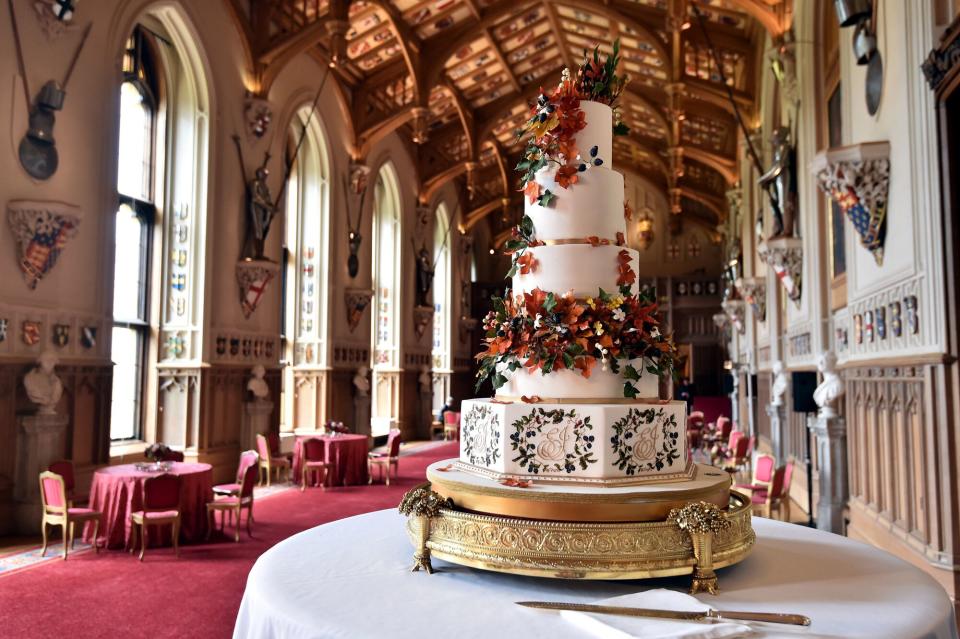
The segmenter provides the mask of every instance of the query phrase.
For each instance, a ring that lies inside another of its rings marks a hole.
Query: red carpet
[[[301,491],[293,489],[261,500],[254,508],[253,540],[243,530],[240,543],[216,538],[210,544],[181,547],[180,559],[176,559],[169,548],[148,549],[143,564],[127,553],[118,551],[86,552],[64,561],[49,562],[0,578],[0,638],[65,637],[69,638],[130,636],[151,637],[230,637],[249,571],[257,557],[274,544],[298,532],[326,522],[397,505],[404,492],[424,479],[425,467],[433,461],[458,455],[456,442],[401,458],[398,479],[388,487],[382,485]],[[317,603],[322,606],[323,592],[317,592]]]

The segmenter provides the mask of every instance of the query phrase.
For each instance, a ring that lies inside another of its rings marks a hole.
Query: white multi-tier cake
[[[583,100],[578,104],[585,124],[571,136],[580,155],[571,162],[577,179],[562,185],[556,164],[549,163],[532,173],[537,184],[526,202],[522,249],[523,259],[512,278],[512,296],[485,321],[490,351],[477,357],[490,357],[492,377],[499,378],[495,398],[463,401],[459,469],[496,479],[550,481],[613,485],[689,479],[695,470],[688,457],[684,403],[660,400],[658,370],[646,356],[630,357],[643,350],[625,344],[641,334],[655,347],[660,337],[653,303],[642,297],[629,264],[636,261],[637,252],[624,246],[626,232],[623,175],[611,169],[614,115],[609,105]],[[553,335],[567,345],[558,353],[549,346]]]

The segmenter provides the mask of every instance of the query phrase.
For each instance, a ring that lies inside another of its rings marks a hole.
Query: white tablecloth
[[[413,550],[404,531],[404,518],[395,511],[387,510],[349,518],[308,530],[279,543],[259,558],[250,573],[233,635],[238,639],[338,637],[414,638],[557,639],[584,635],[558,613],[522,608],[512,602],[524,600],[562,600],[588,602],[656,587],[686,589],[690,577],[626,582],[571,581],[520,577],[466,568],[434,559],[435,574],[410,573]],[[720,609],[800,613],[813,619],[808,629],[755,624],[762,637],[788,636],[957,639],[952,605],[943,589],[928,575],[887,553],[843,537],[790,524],[754,518],[758,541],[750,556],[738,565],[719,570],[720,596],[698,595],[700,600]]]

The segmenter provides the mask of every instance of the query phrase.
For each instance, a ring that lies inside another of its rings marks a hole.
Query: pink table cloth
[[[90,491],[90,507],[103,513],[100,534],[106,540],[106,548],[129,548],[132,540],[130,513],[142,509],[142,484],[145,479],[162,473],[140,471],[132,464],[107,467],[97,470],[93,478]],[[206,504],[213,500],[213,477],[211,464],[174,462],[168,472],[181,477],[181,541],[196,542],[203,541],[207,528]],[[151,527],[150,538],[158,543],[169,543],[170,528],[163,527]],[[93,532],[88,526],[87,536]]]
[[[327,474],[325,486],[357,485],[366,483],[368,479],[367,458],[368,452],[368,439],[366,435],[348,434],[342,434],[335,436],[325,436],[317,437],[325,442],[324,451]],[[299,483],[301,478],[302,442],[315,436],[298,436],[296,441],[293,462],[293,471],[294,481]],[[316,474],[312,480],[316,483]]]

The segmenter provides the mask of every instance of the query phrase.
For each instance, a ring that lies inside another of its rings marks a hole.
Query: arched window
[[[449,392],[449,381],[451,370],[451,294],[453,283],[451,269],[451,222],[445,205],[441,203],[436,207],[434,233],[434,275],[432,291],[434,309],[432,355],[434,375],[433,398],[433,409],[438,412]]]
[[[138,27],[128,40],[123,62],[124,80],[120,87],[120,113],[117,185],[119,204],[115,221],[115,261],[113,295],[112,359],[114,364],[110,434],[112,440],[140,439],[143,435],[143,410],[141,401],[146,380],[146,361],[150,336],[149,310],[151,271],[151,249],[155,215],[155,174],[158,78],[153,52],[147,34]]]
[[[324,135],[316,113],[311,114],[311,107],[302,107],[294,116],[288,134],[288,150],[292,165],[286,192],[286,204],[283,288],[284,292],[283,321],[284,359],[294,365],[285,370],[283,388],[283,426],[287,431],[297,427],[319,427],[322,419],[315,401],[298,408],[293,402],[296,371],[323,368],[328,363],[329,344],[328,337],[329,315],[328,296],[329,180],[328,158]]]
[[[165,5],[151,10],[133,30],[124,47],[122,81],[118,87],[120,105],[117,156],[117,185],[119,205],[115,220],[113,315],[111,354],[114,363],[110,439],[158,441],[186,449],[198,446],[199,412],[191,408],[197,399],[203,338],[205,239],[209,102],[204,65],[195,37],[176,7]]]
[[[393,165],[387,162],[381,169],[375,182],[373,203],[374,243],[373,283],[376,305],[374,316],[373,353],[374,390],[372,411],[374,436],[386,434],[399,411],[399,387],[397,375],[400,364],[399,346],[400,342],[401,262],[401,209],[397,177]]]

